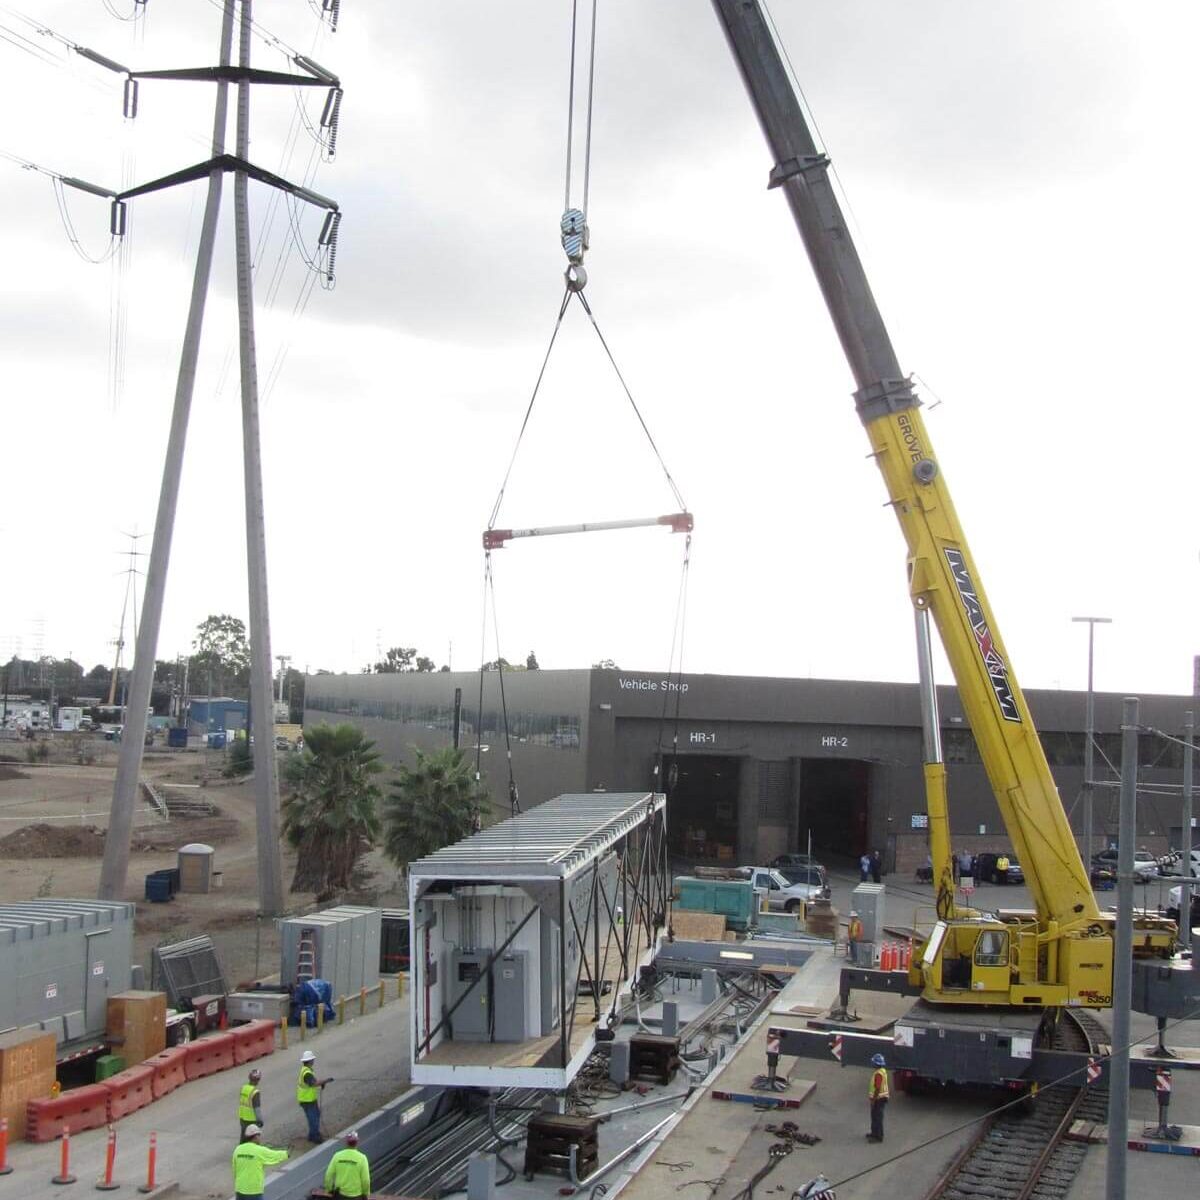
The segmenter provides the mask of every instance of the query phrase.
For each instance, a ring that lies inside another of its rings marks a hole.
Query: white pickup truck
[[[751,880],[754,888],[765,890],[768,908],[775,911],[796,912],[804,904],[813,900],[828,898],[830,891],[827,880],[820,868],[815,868],[809,882],[790,883],[779,871],[765,867],[747,867],[742,869]]]

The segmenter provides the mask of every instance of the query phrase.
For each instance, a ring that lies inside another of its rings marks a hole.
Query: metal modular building
[[[913,871],[927,855],[920,704],[916,684],[690,675],[667,677],[639,671],[506,671],[504,685],[514,771],[524,809],[563,793],[667,790],[672,854],[688,861],[742,864],[766,862],[781,852],[805,849],[809,832],[819,854],[856,857],[866,848],[880,849],[887,870]],[[456,689],[460,694],[461,745],[475,757],[495,799],[507,795],[506,741],[498,675],[487,672],[481,707],[479,673],[308,676],[305,723],[348,721],[363,728],[389,760],[403,762],[415,746],[427,751],[448,745],[453,737]],[[948,768],[953,848],[975,852],[1010,849],[981,758],[952,687],[939,688],[942,740]],[[1025,691],[1044,749],[1077,833],[1081,833],[1082,805],[1072,805],[1082,787],[1086,696],[1079,691]],[[1150,793],[1139,807],[1139,840],[1154,852],[1181,843],[1179,803]],[[1151,789],[1181,784],[1182,749],[1148,732],[1140,738],[1141,779]],[[1115,778],[1105,764],[1120,759],[1120,695],[1096,695],[1097,775]],[[1192,697],[1143,696],[1144,724],[1180,736]],[[1096,850],[1116,835],[1116,791],[1097,789],[1093,835]]]
[[[35,1026],[54,1033],[58,1046],[90,1038],[104,1039],[108,996],[130,989],[131,977],[134,904],[118,902],[48,899],[0,906],[0,1031]]]
[[[594,1048],[596,1028],[617,1023],[619,1008],[640,968],[652,959],[666,921],[668,891],[664,795],[641,793],[563,795],[410,864],[411,1009],[412,1082],[456,1086],[566,1088]]]

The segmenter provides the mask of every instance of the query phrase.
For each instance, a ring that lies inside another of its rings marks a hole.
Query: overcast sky
[[[1194,62],[1200,19],[1195,0],[1008,0],[773,0],[774,18],[842,184],[863,258],[904,369],[919,376],[928,426],[1018,678],[1026,687],[1084,687],[1088,639],[1072,615],[1111,616],[1097,637],[1096,687],[1125,692],[1188,692],[1199,640],[1200,548],[1193,513],[1197,265]],[[255,65],[283,70],[288,46],[339,72],[346,89],[336,161],[318,168],[291,89],[257,88],[251,158],[338,200],[344,211],[334,291],[317,289],[294,317],[310,279],[269,190],[252,184],[273,650],[301,667],[356,670],[396,643],[465,669],[481,662],[483,556],[480,544],[560,303],[570,0],[343,0],[340,30],[330,35],[306,0],[258,0]],[[782,195],[765,188],[771,160],[707,0],[600,0],[586,290],[599,324],[696,521],[683,658],[687,671],[913,681],[916,671],[904,546],[853,407],[851,380]],[[4,483],[0,527],[0,654],[70,653],[88,666],[110,658],[122,608],[125,532],[152,530],[205,184],[134,200],[127,265],[84,263],[69,245],[48,176],[0,160],[6,286],[0,292]],[[133,0],[0,0],[0,52],[9,100],[0,151],[105,186],[150,179],[208,157],[213,86],[145,81],[136,122],[121,120],[120,78],[73,54],[36,24],[136,69],[215,63],[221,0],[149,0],[135,22]],[[632,670],[667,668],[682,556],[681,538],[658,529],[518,543],[495,556],[500,652],[515,662],[534,648],[543,667],[579,667],[607,657]],[[570,308],[502,506],[500,525],[552,524],[666,514],[675,501],[581,310]],[[247,614],[230,183],[195,395],[158,656],[181,654],[208,613]],[[68,213],[88,254],[107,250],[107,203],[72,191]],[[311,250],[321,214],[303,210],[299,230]],[[314,123],[324,96],[301,97]]]

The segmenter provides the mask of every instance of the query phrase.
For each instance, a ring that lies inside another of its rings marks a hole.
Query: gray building
[[[308,676],[304,724],[347,720],[363,728],[390,762],[407,761],[413,747],[429,750],[450,744],[455,718],[455,691],[461,689],[460,744],[479,764],[495,803],[507,809],[508,775],[507,740],[523,809],[565,792],[667,790],[671,852],[692,860],[743,864],[813,845],[824,857],[856,856],[866,848],[879,848],[889,869],[908,871],[926,859],[919,697],[915,684],[699,675],[671,676],[617,669],[489,672],[473,673]],[[1152,850],[1181,844],[1181,734],[1190,696],[1143,696],[1140,717],[1148,731],[1140,743],[1139,837]],[[939,689],[944,755],[948,765],[952,833],[955,847],[976,851],[1009,848],[1001,817],[954,688]],[[1081,830],[1085,693],[1029,690],[1025,695],[1074,829]],[[1120,695],[1096,694],[1096,779],[1117,779],[1120,767]],[[1116,788],[1096,789],[1094,838],[1098,849],[1117,831]]]

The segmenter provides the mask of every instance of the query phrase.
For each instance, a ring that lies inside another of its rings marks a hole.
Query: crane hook
[[[589,245],[589,231],[583,211],[576,208],[569,208],[563,213],[560,223],[562,245],[570,264],[564,274],[568,290],[580,293],[586,285],[588,275],[583,267],[583,256]]]

